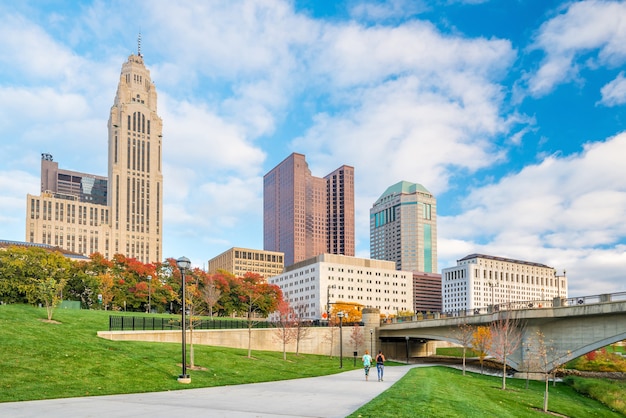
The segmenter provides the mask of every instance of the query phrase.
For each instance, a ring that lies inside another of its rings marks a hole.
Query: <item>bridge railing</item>
[[[411,316],[400,316],[393,318],[382,320],[380,324],[385,324],[449,318],[487,314],[504,311],[538,309],[586,305],[626,301],[626,292],[619,292],[615,293],[567,298],[556,298],[549,300],[538,300],[510,302],[464,310],[460,310],[441,312],[420,312]]]

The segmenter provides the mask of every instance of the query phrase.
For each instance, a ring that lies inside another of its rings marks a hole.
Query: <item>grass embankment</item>
[[[54,317],[59,324],[45,323],[46,310],[22,305],[1,305],[0,310],[0,402],[111,394],[174,390],[240,384],[333,374],[339,372],[338,359],[321,356],[288,354],[288,361],[282,360],[282,353],[253,351],[253,359],[247,358],[247,350],[200,346],[195,346],[195,362],[202,370],[188,370],[192,378],[191,385],[182,385],[176,381],[181,371],[181,344],[162,343],[118,342],[101,339],[96,336],[97,331],[107,329],[110,312],[92,311],[58,310]],[[539,416],[534,409],[542,407],[543,387],[542,382],[532,382],[529,390],[523,389],[525,381],[508,379],[508,391],[500,391],[500,378],[473,374],[462,376],[458,370],[436,367],[416,369],[353,416],[368,417],[415,417],[482,417],[486,416],[511,417]],[[569,386],[560,384],[550,388],[550,410],[572,417],[609,417],[620,416],[594,400],[578,394]],[[345,358],[342,370],[360,369],[360,362]],[[619,387],[614,397],[625,400],[626,387]],[[593,386],[580,389],[594,396]]]
[[[252,359],[247,358],[247,350],[194,345],[195,365],[203,370],[187,370],[193,381],[188,385],[182,385],[176,381],[181,372],[181,344],[175,343],[116,342],[98,338],[97,331],[107,330],[110,312],[78,310],[56,310],[54,317],[58,324],[44,322],[46,310],[23,305],[1,305],[0,310],[0,402],[112,394],[150,392],[241,384],[334,374],[340,372],[338,359],[325,356],[288,354],[288,361],[283,361],[281,352],[252,351]],[[343,370],[353,370],[353,361],[344,358]],[[357,360],[356,369],[362,365]]]
[[[534,417],[547,416],[542,412],[544,383],[537,381],[529,381],[529,389],[525,389],[525,380],[507,379],[507,390],[501,390],[501,378],[471,373],[462,376],[462,371],[444,367],[425,367],[413,369],[402,379],[385,392],[355,412],[350,417],[376,418],[389,417],[470,418],[475,417]],[[620,413],[612,411],[604,405],[593,399],[583,396],[566,384],[558,384],[554,387],[550,386],[549,397],[549,411],[573,418],[606,417],[624,417]],[[622,386],[622,394],[626,392],[626,387]]]

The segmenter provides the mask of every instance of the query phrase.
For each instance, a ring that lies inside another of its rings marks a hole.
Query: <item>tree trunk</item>
[[[467,348],[463,347],[463,375],[467,374],[466,373],[466,349]]]
[[[548,379],[548,373],[546,373],[546,390],[544,394],[543,395],[543,412],[548,412],[548,381],[551,379]]]

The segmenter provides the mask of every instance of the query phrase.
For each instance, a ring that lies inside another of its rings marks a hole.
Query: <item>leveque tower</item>
[[[162,121],[157,112],[157,93],[139,48],[137,54],[131,54],[123,65],[117,91],[108,121],[108,177],[60,169],[50,154],[42,154],[41,196],[27,195],[26,238],[28,242],[48,244],[86,255],[98,252],[108,258],[118,253],[145,262],[153,262],[162,260],[163,179],[162,172]]]

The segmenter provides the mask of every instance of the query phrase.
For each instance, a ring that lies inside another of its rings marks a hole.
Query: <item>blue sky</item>
[[[388,186],[402,180],[421,183],[438,197],[439,269],[453,265],[466,254],[481,253],[543,263],[568,272],[570,296],[626,291],[626,30],[626,3],[614,1],[487,0],[295,1],[26,1],[0,3],[0,239],[24,240],[26,193],[39,194],[40,153],[51,153],[61,168],[107,175],[107,121],[123,62],[137,50],[137,33],[142,32],[142,53],[159,92],[158,112],[164,121],[164,256],[187,256],[200,268],[212,257],[234,246],[262,248],[262,176],[292,152],[304,153],[314,175],[323,176],[344,163],[355,167],[357,256],[369,257],[369,208]]]

